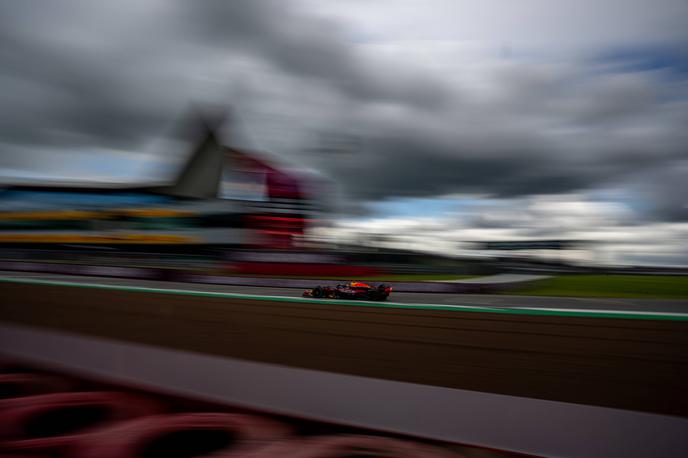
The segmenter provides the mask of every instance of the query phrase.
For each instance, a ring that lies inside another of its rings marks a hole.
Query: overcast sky
[[[180,151],[178,144],[160,138],[191,104],[231,105],[240,120],[232,125],[232,142],[278,154],[319,171],[336,181],[343,196],[340,210],[361,216],[354,223],[390,233],[399,220],[429,219],[447,229],[503,230],[502,238],[567,236],[575,224],[601,239],[613,233],[644,233],[636,248],[654,258],[659,249],[648,248],[648,233],[673,245],[659,263],[687,263],[688,173],[688,6],[687,0],[422,0],[239,0],[215,1],[128,0],[122,1],[0,1],[0,175],[7,177],[75,177],[88,180],[140,179],[163,174]],[[575,209],[580,218],[561,223],[559,208]],[[471,236],[474,232],[461,232],[446,243]]]

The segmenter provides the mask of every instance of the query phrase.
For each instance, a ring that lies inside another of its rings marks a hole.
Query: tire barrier
[[[115,392],[77,392],[71,393],[48,394],[5,400],[5,410],[0,411],[0,452],[55,453],[59,453],[83,436],[119,421],[160,413],[164,411],[162,404],[155,400],[145,396]]]
[[[436,447],[410,441],[374,436],[340,435],[338,436],[322,436],[301,440],[285,441],[266,446],[242,456],[242,458],[338,458],[361,457],[371,458],[375,457],[384,458],[461,458],[458,454]]]
[[[0,458],[49,458],[49,456],[47,455],[36,455],[16,454],[6,454],[0,453]]]
[[[32,371],[26,365],[7,357],[0,357],[0,374],[9,374],[30,372]]]
[[[74,388],[75,384],[69,380],[55,376],[37,374],[21,373],[10,373],[8,374],[0,374],[0,400],[4,400],[27,396],[50,393],[69,391]]]
[[[298,422],[294,425],[251,413],[169,413],[156,398],[128,392],[77,392],[53,394],[40,394],[0,399],[0,458],[211,458],[265,458],[284,457],[307,458],[381,457],[458,458],[458,454],[442,448],[411,441],[347,433],[336,435],[342,429],[334,425],[309,425],[308,430],[300,431],[305,426]],[[0,382],[23,384],[23,393],[31,389],[73,388],[86,383],[80,379],[40,372],[0,373]],[[219,407],[180,403],[182,398],[164,399],[175,412]],[[0,359],[0,369],[6,363],[26,371],[34,371],[32,367],[10,359]],[[9,387],[6,392],[12,396],[21,390]]]
[[[239,262],[232,265],[234,271],[241,275],[277,275],[316,276],[339,277],[350,278],[372,276],[378,276],[384,273],[380,269],[372,267],[336,264],[314,263],[281,263],[259,262]]]
[[[94,276],[129,278],[156,279],[162,275],[163,269],[131,267],[106,266],[94,265],[72,264],[66,264],[43,262],[0,261],[0,270],[5,270],[29,272],[41,272],[58,274]]]
[[[159,458],[221,456],[241,456],[257,447],[288,438],[293,430],[285,424],[268,419],[251,415],[226,413],[185,413],[180,414],[158,415],[128,421],[85,437],[69,449],[71,458]]]

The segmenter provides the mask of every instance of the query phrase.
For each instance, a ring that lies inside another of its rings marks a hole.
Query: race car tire
[[[313,289],[312,296],[315,298],[322,298],[324,295],[324,291],[322,287],[318,286],[317,287]]]
[[[389,294],[386,292],[389,285],[385,284],[380,284],[377,289],[377,291],[379,295],[379,301],[384,301],[388,298]]]
[[[148,397],[120,392],[74,392],[69,393],[45,394],[7,400],[12,406],[0,411],[0,451],[59,454],[83,437],[102,427],[110,426],[115,422],[164,412],[163,405],[157,401]]]
[[[8,358],[0,358],[0,372],[1,374],[21,372],[26,372],[27,370],[23,365],[15,361]]]
[[[177,413],[179,414],[158,415],[127,421],[98,432],[77,443],[69,450],[74,458],[128,458],[174,456],[240,456],[256,448],[268,445],[274,442],[289,439],[293,432],[291,428],[283,423],[252,415],[229,413]]]
[[[436,447],[410,441],[374,436],[341,435],[337,436],[323,436],[300,440],[285,441],[266,446],[242,456],[246,458],[344,458],[356,456],[365,456],[385,458],[460,458],[455,453]]]

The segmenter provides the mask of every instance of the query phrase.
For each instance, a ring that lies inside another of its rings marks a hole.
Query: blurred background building
[[[291,171],[265,156],[224,145],[213,128],[199,119],[198,140],[183,164],[165,180],[131,184],[66,182],[8,183],[0,192],[0,235],[0,244],[6,247],[41,248],[78,246],[84,248],[117,246],[120,250],[138,250],[142,246],[155,245],[159,248],[181,252],[225,248],[250,247],[290,249],[300,239],[322,210],[317,203],[318,186],[326,185],[297,172]]]

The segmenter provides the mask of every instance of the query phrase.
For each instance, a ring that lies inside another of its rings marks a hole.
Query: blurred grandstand
[[[20,181],[0,183],[0,259],[8,269],[8,262],[53,263],[121,267],[142,267],[209,271],[225,274],[229,273],[274,275],[367,276],[382,274],[424,274],[483,275],[507,271],[574,272],[591,270],[591,266],[573,266],[558,259],[558,251],[579,248],[585,242],[568,240],[522,241],[494,241],[474,244],[473,254],[459,258],[442,253],[412,251],[375,244],[332,239],[318,241],[317,228],[327,226],[332,207],[332,183],[316,173],[285,163],[276,157],[239,148],[224,140],[220,128],[225,120],[197,115],[182,126],[193,147],[179,166],[162,179],[133,183],[100,183],[81,181]],[[504,252],[522,253],[535,250],[556,253],[546,260]],[[19,266],[12,264],[13,268],[30,269],[27,265]]]
[[[227,146],[220,138],[213,124],[200,118],[195,121],[195,148],[183,164],[166,179],[132,184],[77,182],[11,182],[0,185],[0,247],[6,250],[50,250],[86,252],[90,250],[128,252],[152,251],[163,253],[221,254],[223,250],[241,247],[290,249],[322,212],[315,197],[323,194],[321,187],[326,185],[321,178],[288,168],[272,158]]]

